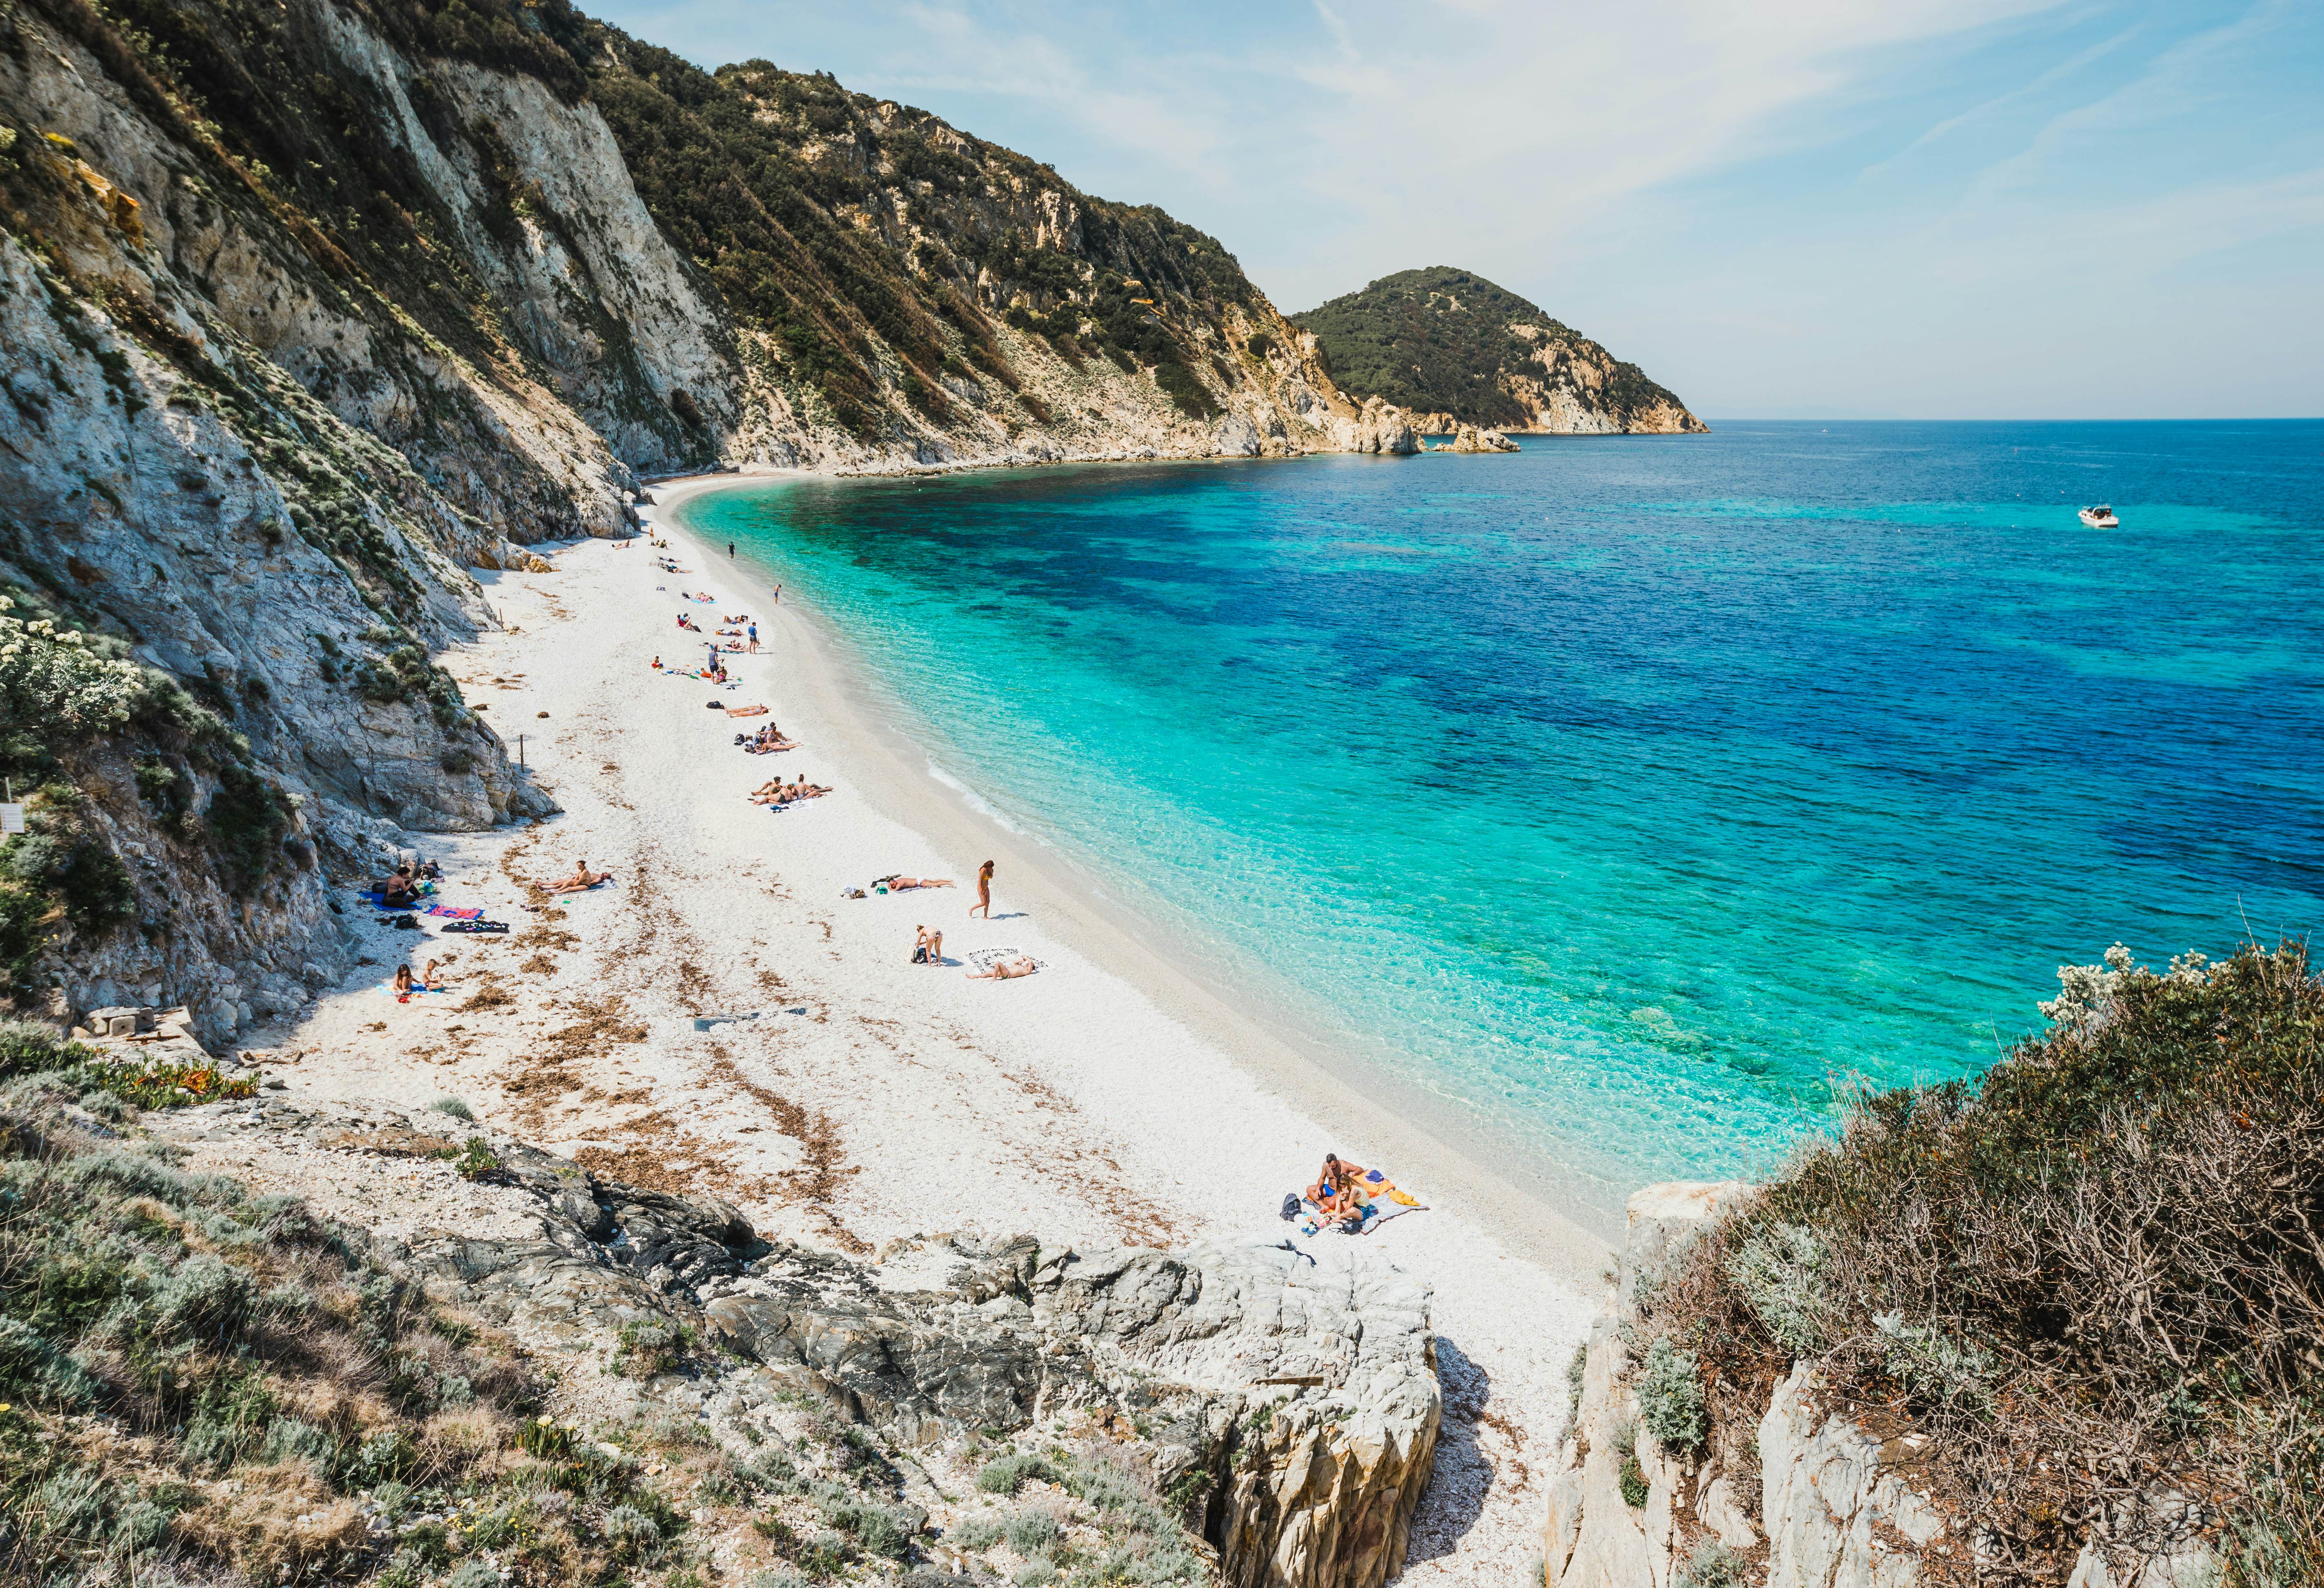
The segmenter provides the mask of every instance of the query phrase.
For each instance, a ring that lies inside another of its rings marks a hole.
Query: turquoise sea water
[[[1071,467],[899,482],[792,481],[698,500],[688,520],[764,565],[844,637],[907,731],[1002,818],[1106,872],[1111,891],[1197,943],[1209,965],[1317,1038],[1437,1096],[1455,1116],[1561,1168],[1602,1206],[1646,1179],[1764,1170],[1803,1131],[1829,1129],[1840,1086],[1959,1076],[2033,1027],[2061,961],[2091,962],[2117,937],[2151,961],[2324,922],[2324,424],[1735,424],[1705,437],[1529,440],[1522,456]],[[2074,508],[2106,499],[2124,528],[2085,530]]]

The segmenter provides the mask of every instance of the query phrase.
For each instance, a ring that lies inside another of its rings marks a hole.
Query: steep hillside
[[[1443,266],[1398,272],[1292,319],[1321,344],[1335,382],[1355,398],[1376,397],[1428,417],[1422,428],[1450,430],[1455,423],[1554,433],[1673,433],[1707,430],[1674,394],[1531,303],[1471,272]]]

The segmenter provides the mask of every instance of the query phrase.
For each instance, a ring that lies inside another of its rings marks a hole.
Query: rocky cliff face
[[[1672,393],[1594,342],[1549,317],[1536,306],[1467,271],[1433,267],[1394,274],[1293,319],[1318,338],[1340,386],[1356,397],[1377,395],[1421,414],[1420,429],[1427,433],[1451,433],[1458,425],[1561,434],[1683,433],[1707,429]]]

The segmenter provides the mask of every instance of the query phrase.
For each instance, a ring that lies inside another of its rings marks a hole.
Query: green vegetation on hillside
[[[1767,1389],[1800,1358],[1819,1360],[1822,1405],[1854,1417],[1881,1437],[1927,1436],[1915,1475],[1960,1522],[1939,1547],[1937,1581],[2062,1582],[2084,1542],[2104,1536],[2124,1553],[2164,1548],[2190,1519],[2223,1556],[2226,1588],[2277,1588],[2324,1580],[2324,988],[2298,943],[2270,953],[2253,945],[2217,965],[2192,955],[2156,975],[2116,947],[2103,966],[2067,968],[2046,1035],[2023,1042],[1981,1079],[1865,1096],[1838,1142],[1815,1149],[1643,1292],[1637,1341],[1664,1369],[1686,1362],[1713,1413],[1698,1441],[1729,1463],[1748,1450]]]
[[[1047,166],[962,134],[928,114],[849,92],[832,78],[752,60],[711,72],[583,15],[563,0],[359,0],[355,9],[401,50],[536,78],[567,103],[593,102],[613,130],[634,184],[659,227],[744,329],[765,332],[779,351],[778,378],[864,440],[891,434],[905,407],[939,423],[950,415],[943,377],[1019,388],[978,300],[979,271],[990,272],[1000,304],[1021,294],[1059,354],[1179,368],[1161,383],[1190,411],[1204,411],[1188,332],[1255,292],[1220,244],[1152,207],[1115,204],[1079,192]],[[218,160],[225,200],[266,209],[299,240],[346,304],[383,322],[400,309],[482,368],[524,369],[530,357],[451,241],[462,225],[395,135],[398,115],[368,79],[344,72],[309,12],[223,0],[191,6],[169,0],[31,0],[103,60],[147,113]],[[437,148],[472,165],[490,193],[483,225],[503,246],[521,247],[526,224],[561,237],[567,224],[510,155],[508,129],[462,115],[425,77],[407,81],[413,111]],[[681,392],[667,411],[639,415],[682,450],[702,440],[700,405]],[[1055,193],[1079,226],[1033,236],[1024,225],[1040,193]],[[601,315],[595,328],[613,360],[631,357],[628,328]]]
[[[1471,272],[1440,265],[1399,272],[1290,319],[1317,337],[1336,383],[1358,401],[1374,395],[1418,413],[1446,412],[1461,421],[1484,426],[1524,427],[1535,413],[1509,387],[1513,373],[1547,383],[1550,372],[1534,360],[1545,345],[1605,372],[1600,403],[1622,423],[1665,402],[1683,409],[1675,396],[1533,304]],[[1544,338],[1531,341],[1510,330],[1517,325],[1537,328]]]

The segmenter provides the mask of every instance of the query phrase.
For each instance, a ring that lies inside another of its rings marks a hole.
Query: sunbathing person
[[[898,875],[874,879],[873,886],[886,885],[891,891],[900,891],[926,888],[951,887],[955,885],[953,879],[921,879]]]
[[[770,780],[748,796],[752,802],[762,804],[782,803],[784,785],[779,777]]]
[[[1328,1215],[1338,1217],[1358,1211],[1357,1196],[1364,1169],[1327,1154],[1318,1183],[1307,1188],[1306,1196]]]
[[[374,891],[380,894],[383,907],[396,909],[407,908],[415,903],[419,896],[419,890],[410,865],[405,864],[374,884]]]
[[[1015,959],[998,961],[986,972],[969,972],[966,979],[1012,979],[1026,976],[1035,973],[1039,967],[1029,956],[1020,956]]]
[[[591,872],[584,860],[577,860],[575,873],[541,885],[548,891],[559,893],[586,891],[611,879],[611,872]]]

